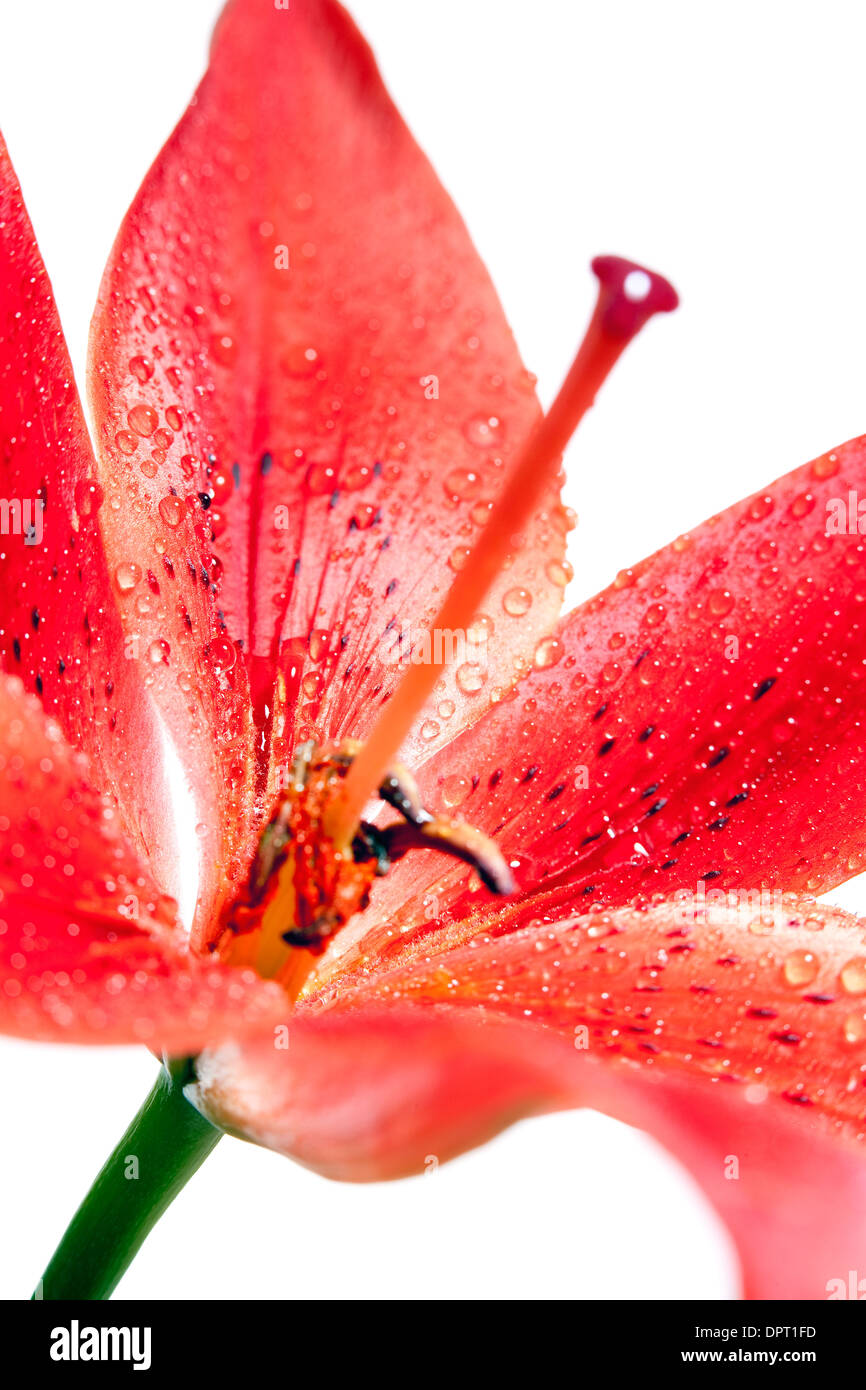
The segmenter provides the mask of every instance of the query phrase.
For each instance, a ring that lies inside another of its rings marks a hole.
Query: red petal
[[[189,957],[171,899],[164,897],[121,835],[116,810],[88,784],[86,759],[69,747],[58,724],[48,719],[17,679],[2,676],[0,686],[0,1031],[31,1039],[91,1043],[146,1042],[179,1054],[199,1049],[205,1042],[242,1035],[285,1017],[286,1000],[278,986],[262,982],[250,972],[233,971]]]
[[[866,543],[856,531],[825,536],[830,503],[857,491],[866,497],[866,438],[850,442],[781,479],[625,573],[609,589],[571,614],[546,653],[552,664],[529,675],[514,694],[432,761],[420,779],[428,804],[450,805],[513,853],[523,893],[559,890],[560,917],[577,901],[614,905],[700,885],[822,893],[866,867],[866,727],[862,718],[866,653]],[[401,931],[429,919],[466,920],[481,899],[467,890],[465,870],[448,875],[416,858],[378,887],[366,923],[379,922],[387,932],[398,915]]]
[[[452,204],[386,95],[367,47],[342,9],[326,0],[308,0],[285,11],[250,0],[235,0],[220,22],[207,75],[191,108],[153,167],[121,231],[106,273],[92,339],[92,380],[107,486],[124,504],[105,513],[111,559],[153,569],[160,588],[144,618],[126,599],[127,621],[153,655],[154,691],[171,722],[208,818],[231,826],[230,840],[210,858],[249,856],[254,787],[249,781],[253,749],[283,768],[298,738],[363,734],[400,674],[393,645],[400,628],[419,640],[539,409],[492,287]],[[468,646],[419,735],[419,748],[434,749],[486,705],[491,688],[508,685],[558,611],[565,523],[553,493],[489,602],[497,636],[487,649]],[[249,724],[250,698],[265,741]],[[204,511],[199,496],[211,490],[215,503]]]
[[[0,660],[5,669],[21,677],[28,690],[40,693],[46,711],[59,721],[68,739],[87,751],[100,782],[120,796],[128,828],[142,850],[160,850],[165,875],[171,846],[160,783],[161,742],[134,663],[126,655],[96,518],[103,496],[96,478],[92,452],[50,286],[2,137],[0,137],[0,492]],[[28,523],[34,527],[29,545],[24,534]]]
[[[598,1054],[643,1064],[643,1070],[685,1073],[757,1086],[820,1119],[828,1130],[860,1138],[866,1125],[866,921],[791,894],[728,893],[710,888],[698,897],[686,891],[652,908],[595,912],[561,921],[547,896],[503,906],[490,925],[493,934],[387,972],[358,968],[362,1002],[373,988],[379,997],[451,1003],[546,1024]],[[355,994],[344,974],[318,1001],[350,1006]]]
[[[591,1106],[650,1132],[686,1163],[727,1222],[740,1250],[746,1293],[755,1298],[825,1297],[831,1277],[845,1278],[860,1256],[866,1177],[862,1156],[852,1146],[807,1133],[782,1107],[749,1103],[739,1088],[641,1076],[627,1066],[606,1067],[543,1028],[520,1022],[482,1019],[444,1005],[422,1008],[397,1005],[315,1015],[301,1009],[292,1024],[289,1050],[281,1051],[265,1040],[204,1054],[198,1061],[199,1083],[189,1094],[206,1115],[335,1179],[372,1180],[415,1172],[483,1140],[523,1115],[575,1105]],[[730,1180],[732,1158],[738,1163],[739,1179]]]

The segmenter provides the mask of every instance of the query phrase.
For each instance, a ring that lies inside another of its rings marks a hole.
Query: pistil
[[[448,592],[432,624],[433,630],[452,631],[469,629],[482,602],[513,550],[515,536],[525,525],[558,468],[562,452],[621,353],[654,313],[673,311],[679,299],[666,279],[620,257],[605,256],[594,259],[591,266],[599,282],[598,300],[585,337],[554,403],[529,437],[475,547]],[[437,660],[409,667],[353,762],[325,816],[324,829],[336,848],[350,845],[365,809],[432,691],[444,662],[441,651]]]

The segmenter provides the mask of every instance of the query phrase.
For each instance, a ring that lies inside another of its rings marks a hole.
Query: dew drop
[[[866,1037],[866,1013],[852,1013],[844,1019],[843,1029],[845,1040],[850,1043],[855,1044],[863,1041]]]
[[[209,652],[210,658],[215,668],[219,671],[227,671],[234,666],[237,655],[237,649],[232,641],[224,637],[217,637],[210,643]]]
[[[464,428],[464,435],[470,443],[479,448],[493,448],[499,445],[502,432],[501,422],[497,416],[475,416],[468,421]]]
[[[749,924],[748,929],[753,935],[761,936],[771,934],[775,927],[775,919],[772,914],[766,913],[755,917]]]
[[[791,513],[794,517],[799,519],[804,517],[812,511],[815,505],[815,496],[807,492],[800,494],[793,499],[790,508]]]
[[[478,472],[467,469],[452,469],[443,480],[443,487],[446,494],[452,501],[469,501],[477,497],[481,487],[481,478]]]
[[[663,604],[654,604],[649,607],[644,614],[643,621],[646,626],[651,627],[656,627],[662,624],[666,616],[666,610]]]
[[[357,530],[362,531],[369,529],[374,523],[378,515],[378,509],[374,506],[370,504],[362,504],[355,509],[352,519]]]
[[[819,458],[813,461],[811,469],[813,476],[819,479],[826,479],[835,476],[838,472],[840,467],[838,457],[834,452]]]
[[[227,501],[233,492],[234,486],[231,474],[220,469],[210,477],[210,490],[215,504],[219,506]]]
[[[543,639],[537,644],[534,654],[534,663],[537,669],[546,669],[555,665],[560,661],[564,653],[563,643],[557,637],[548,637]]]
[[[141,569],[133,562],[123,562],[116,567],[115,574],[115,580],[117,587],[121,593],[128,593],[134,588],[141,578]]]
[[[312,376],[317,370],[319,366],[319,355],[316,349],[304,342],[292,346],[288,349],[281,360],[282,369],[290,376],[303,377]]]
[[[502,607],[508,616],[517,617],[524,616],[532,606],[532,594],[524,588],[516,587],[507,591],[502,598]]]
[[[147,358],[143,356],[135,356],[129,360],[129,369],[139,382],[143,384],[152,378],[154,371],[153,363]]]
[[[237,354],[237,345],[234,339],[228,334],[219,334],[211,337],[210,348],[212,358],[223,365],[231,365],[235,361]]]
[[[860,957],[850,960],[845,964],[840,972],[840,983],[847,994],[860,994],[866,992],[866,958]]]
[[[471,644],[476,646],[483,645],[488,641],[495,631],[495,625],[493,620],[489,615],[481,613],[476,616],[466,633],[467,641]]]
[[[452,775],[445,779],[442,788],[442,800],[445,806],[452,809],[462,804],[471,790],[471,783],[469,779],[458,775]]]
[[[818,957],[812,952],[805,950],[798,950],[789,954],[784,961],[782,969],[785,982],[794,987],[800,987],[810,984],[817,976],[820,964]]]
[[[85,517],[93,515],[100,507],[104,499],[103,491],[99,484],[93,481],[83,480],[75,487],[75,504],[79,517]]]
[[[456,682],[460,690],[465,694],[474,694],[481,690],[487,679],[487,672],[479,663],[467,662],[457,668],[455,675]]]
[[[138,447],[139,442],[135,435],[127,431],[120,431],[115,436],[115,443],[118,449],[126,455],[130,455],[134,453]]]
[[[167,666],[170,653],[170,646],[168,642],[163,639],[156,639],[149,644],[147,653],[149,661],[154,665],[166,664]]]
[[[128,413],[127,422],[131,430],[140,436],[150,437],[155,431],[158,424],[158,416],[156,410],[146,405],[140,404],[133,407]]]
[[[734,606],[735,601],[733,595],[727,590],[715,590],[708,595],[707,602],[708,611],[714,616],[721,617],[730,613]]]
[[[774,507],[774,499],[769,494],[753,499],[749,505],[747,515],[753,521],[760,521],[767,517]]]
[[[179,526],[184,514],[184,508],[180,499],[172,495],[168,495],[161,499],[158,505],[159,514],[166,525],[173,528]]]
[[[551,562],[547,564],[546,571],[547,578],[557,587],[564,589],[573,577],[573,567],[567,562]]]
[[[332,493],[336,487],[337,472],[333,466],[325,464],[312,464],[307,471],[306,480],[307,486],[310,492],[316,495],[324,495]]]

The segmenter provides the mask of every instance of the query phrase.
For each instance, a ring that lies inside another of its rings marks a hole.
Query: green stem
[[[73,1299],[102,1300],[109,1297],[154,1225],[217,1144],[222,1132],[208,1123],[183,1096],[183,1069],[171,1063],[171,1073],[163,1066],[150,1094],[94,1182],[62,1238],[33,1297],[48,1300]]]

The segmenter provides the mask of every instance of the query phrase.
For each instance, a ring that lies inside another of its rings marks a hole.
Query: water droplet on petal
[[[474,694],[481,690],[487,679],[487,672],[479,663],[467,662],[458,667],[455,676],[456,683],[461,691],[465,694]]]
[[[131,430],[141,436],[150,437],[155,431],[158,424],[158,416],[156,411],[147,405],[140,404],[133,407],[128,413],[127,422]]]
[[[464,500],[470,500],[477,497],[482,485],[481,475],[477,472],[467,469],[452,469],[443,480],[443,487],[447,496],[453,501]]]
[[[168,642],[163,639],[156,639],[148,645],[148,658],[152,665],[164,664],[168,664],[170,652],[170,646]]]
[[[312,376],[319,367],[319,355],[316,349],[304,342],[292,346],[287,350],[281,360],[282,369],[290,376],[305,377]]]
[[[184,514],[184,507],[180,499],[172,495],[168,495],[161,499],[158,505],[159,514],[166,525],[173,528],[179,526]]]
[[[463,804],[471,789],[471,780],[458,775],[453,775],[446,778],[442,787],[442,801],[445,806],[451,809]]]
[[[230,365],[235,361],[237,354],[237,345],[234,339],[228,334],[221,334],[212,336],[210,345],[211,355],[216,361],[223,365]]]
[[[666,608],[661,604],[654,604],[647,609],[644,615],[643,621],[646,626],[651,627],[656,627],[660,625],[664,622],[666,615]]]
[[[524,588],[517,587],[507,590],[502,599],[502,607],[509,616],[516,617],[524,616],[529,610],[533,602],[532,594]]]
[[[812,473],[816,478],[825,479],[835,476],[839,470],[839,462],[838,457],[834,452],[814,460],[812,464]]]
[[[815,496],[807,492],[800,494],[793,499],[790,508],[791,513],[794,517],[799,519],[804,517],[812,511],[815,505]]]
[[[116,584],[121,593],[128,593],[134,588],[141,578],[141,570],[137,564],[130,562],[123,562],[116,567],[115,574]]]
[[[773,510],[774,504],[773,496],[767,495],[753,499],[749,505],[747,514],[749,518],[754,521],[759,521],[764,519]]]
[[[476,646],[485,644],[495,631],[495,623],[489,615],[480,612],[474,619],[467,631],[466,636],[469,643]]]
[[[784,979],[790,986],[799,987],[810,984],[817,976],[820,964],[818,957],[812,952],[805,950],[797,950],[787,956],[782,967]]]
[[[229,638],[217,637],[212,640],[209,647],[209,656],[215,668],[219,671],[227,671],[234,666],[237,656],[237,650],[234,643]]]
[[[136,436],[127,431],[120,431],[115,436],[115,443],[118,449],[123,453],[127,455],[133,454],[138,447],[139,441]]]
[[[840,972],[840,983],[847,994],[858,994],[866,992],[866,958],[860,957],[850,960],[845,964]]]
[[[727,615],[733,609],[735,601],[733,595],[727,590],[715,590],[710,593],[707,600],[707,606],[709,611],[713,616],[720,617]]]
[[[481,448],[496,448],[500,442],[502,431],[501,421],[495,416],[476,416],[469,420],[464,427],[464,433],[467,440],[475,446]]]
[[[543,639],[537,644],[534,654],[534,665],[540,669],[546,669],[558,663],[564,653],[563,643],[557,637],[548,637]]]
[[[546,574],[551,583],[560,588],[565,588],[573,577],[573,567],[567,562],[549,562],[546,568]]]
[[[154,371],[153,363],[147,358],[143,356],[135,356],[129,360],[129,367],[131,372],[142,385],[152,378]]]

